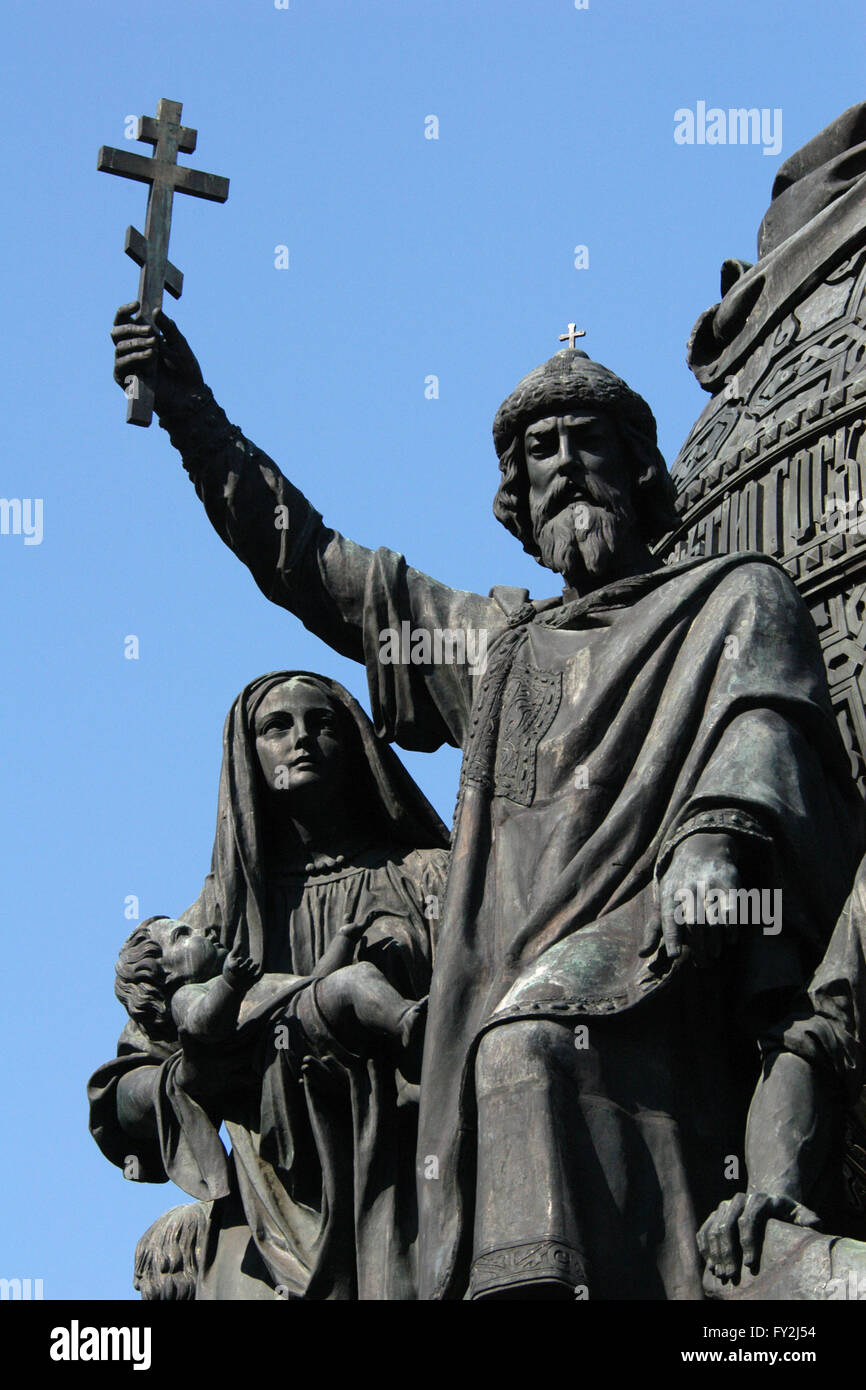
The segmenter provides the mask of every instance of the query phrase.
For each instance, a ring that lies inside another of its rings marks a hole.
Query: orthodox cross
[[[153,311],[161,307],[164,288],[176,298],[181,296],[183,275],[167,258],[174,192],[178,191],[217,202],[225,202],[228,195],[229,179],[177,165],[178,152],[192,153],[196,147],[197,131],[180,125],[182,103],[162,99],[158,101],[156,118],[142,116],[137,121],[136,138],[155,147],[152,157],[112,147],[101,147],[98,156],[97,169],[149,184],[144,236],[131,226],[127,228],[124,250],[141,268],[139,283],[140,321],[152,323]],[[150,425],[153,409],[153,387],[146,379],[134,376],[127,379],[127,422],[144,426]]]
[[[559,341],[562,342],[568,341],[569,348],[574,349],[576,339],[587,335],[585,330],[577,330],[575,323],[569,323],[565,334],[559,335]]]

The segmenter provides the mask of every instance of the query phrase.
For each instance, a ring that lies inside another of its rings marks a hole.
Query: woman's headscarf
[[[292,670],[261,675],[242,690],[229,711],[224,728],[216,832],[210,872],[198,899],[182,917],[193,923],[218,927],[223,943],[230,947],[240,940],[255,961],[263,961],[266,912],[266,870],[264,853],[263,818],[268,814],[255,746],[254,716],[262,701],[275,687],[297,678],[316,685],[345,711],[347,728],[354,729],[355,755],[369,771],[360,794],[371,799],[363,807],[365,823],[378,826],[383,842],[407,849],[448,848],[449,835],[442,821],[389,745],[377,736],[370,720],[356,700],[337,681],[311,672]]]

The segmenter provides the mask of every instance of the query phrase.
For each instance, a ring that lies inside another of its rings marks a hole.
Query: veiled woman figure
[[[306,672],[284,671],[257,678],[236,698],[225,723],[216,835],[210,875],[183,922],[217,929],[223,947],[241,949],[267,972],[244,999],[235,1036],[198,1060],[176,1041],[156,1040],[132,1019],[123,1030],[115,1058],[96,1072],[89,1085],[92,1134],[106,1156],[130,1176],[153,1183],[171,1179],[207,1207],[207,1232],[200,1246],[195,1297],[203,1299],[307,1298],[312,1299],[411,1299],[415,1297],[417,1087],[399,1071],[394,1052],[361,1030],[350,1046],[338,1039],[317,1003],[313,972],[343,926],[367,922],[355,958],[370,961],[407,1000],[421,1000],[429,989],[437,912],[447,869],[448,832],[425,797],[351,695],[335,681]],[[232,1143],[228,1156],[218,1136],[222,1121]]]

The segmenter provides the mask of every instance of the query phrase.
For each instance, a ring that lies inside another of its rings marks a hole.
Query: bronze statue
[[[493,432],[501,473],[495,513],[531,555],[565,581],[561,595],[532,602],[527,591],[494,587],[488,596],[455,590],[412,569],[392,550],[369,551],[339,535],[218,406],[183,335],[161,311],[142,323],[134,303],[119,311],[113,331],[118,382],[139,371],[154,383],[155,406],[218,533],[251,570],[261,590],[342,654],[366,663],[376,733],[407,748],[432,750],[446,741],[465,750],[450,872],[431,991],[421,1090],[418,1184],[421,1298],[701,1298],[696,1232],[708,1213],[737,1189],[748,1101],[757,1076],[756,1040],[782,1017],[822,955],[861,851],[860,810],[831,707],[815,626],[786,573],[765,554],[733,554],[661,565],[652,550],[675,524],[671,489],[648,404],[609,370],[569,346],[524,378],[498,411]]]
[[[106,1156],[138,1181],[174,1181],[198,1203],[160,1219],[140,1242],[135,1278],[147,1297],[210,1299],[412,1299],[417,1293],[417,1225],[414,1172],[420,1056],[438,905],[445,882],[447,831],[389,747],[378,739],[359,705],[336,681],[292,670],[257,678],[240,694],[226,718],[216,835],[211,871],[197,901],[177,919],[158,918],[139,925],[121,951],[116,990],[130,1015],[115,1057],[90,1080],[91,1130]],[[232,1140],[230,1157],[218,1137],[221,1122]]]

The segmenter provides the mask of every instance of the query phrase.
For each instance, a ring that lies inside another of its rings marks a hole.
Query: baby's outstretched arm
[[[356,944],[374,921],[382,917],[396,917],[405,918],[406,914],[389,910],[373,909],[362,918],[340,928],[317,963],[312,974],[313,979],[321,979],[338,969],[349,965],[353,962]]]
[[[206,990],[198,990],[193,986],[185,986],[178,990],[172,1001],[172,1014],[179,1031],[204,1042],[215,1042],[230,1036],[237,1024],[240,1006],[246,992],[261,975],[261,967],[234,948],[224,962],[221,975],[208,982]]]

